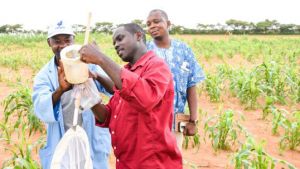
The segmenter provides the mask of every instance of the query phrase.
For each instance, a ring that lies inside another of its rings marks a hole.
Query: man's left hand
[[[188,124],[187,122],[184,130],[183,133],[185,136],[194,136],[198,131],[197,125],[193,123],[188,122]]]

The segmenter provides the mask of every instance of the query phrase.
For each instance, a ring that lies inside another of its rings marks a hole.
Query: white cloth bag
[[[93,169],[93,166],[90,154],[90,148],[87,135],[84,130],[84,129],[77,125],[75,128],[70,128],[65,134],[58,144],[54,153],[50,169]]]
[[[77,122],[79,109],[80,108],[75,106],[74,117],[73,121],[73,125],[64,135],[58,144],[55,150],[51,164],[50,169],[93,169],[93,166],[90,154],[90,148],[88,138],[86,133],[83,128],[78,125],[77,126]],[[79,96],[80,106],[83,110],[89,109],[93,106],[101,101],[98,91],[93,79],[89,78],[86,82],[82,84],[74,85],[73,90],[73,94],[72,94],[75,99]]]

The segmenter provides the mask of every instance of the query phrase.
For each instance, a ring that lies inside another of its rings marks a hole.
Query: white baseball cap
[[[73,30],[71,25],[67,24],[65,21],[61,20],[59,21],[53,25],[49,26],[48,33],[48,37],[46,38],[50,38],[56,35],[61,34],[67,34],[75,36],[75,34]]]

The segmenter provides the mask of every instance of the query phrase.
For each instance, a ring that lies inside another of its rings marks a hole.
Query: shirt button
[[[116,132],[113,131],[110,133],[114,134]]]
[[[117,159],[117,162],[119,162],[119,159]]]
[[[117,115],[114,115],[115,120],[117,117]]]
[[[121,103],[121,100],[119,100],[119,103]]]
[[[116,150],[116,146],[114,146],[113,149]]]

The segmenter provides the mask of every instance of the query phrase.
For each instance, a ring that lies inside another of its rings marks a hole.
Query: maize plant
[[[231,65],[225,64],[221,64],[223,65],[218,65],[217,67],[217,71],[219,77],[220,75],[221,79],[230,79],[233,75],[233,69],[229,66]]]
[[[259,82],[256,76],[256,72],[255,71],[248,73],[244,72],[246,71],[238,70],[240,71],[235,72],[231,79],[230,84],[230,88],[237,96],[241,101],[244,105],[245,104],[247,109],[253,109],[257,107],[257,100],[260,95],[262,92],[259,85]]]
[[[200,145],[200,134],[198,133],[196,133],[193,137],[187,136],[184,137],[183,147],[186,149],[188,149],[189,144],[191,139],[192,139],[192,145],[193,149],[195,147],[197,147],[199,151]]]
[[[287,147],[292,150],[294,150],[298,147],[300,146],[300,111],[295,111],[293,114],[291,119],[286,119],[282,124],[283,127],[285,131],[283,136],[280,141],[280,149],[282,150],[286,148]]]
[[[273,113],[272,124],[272,134],[274,135],[278,134],[278,127],[282,125],[286,120],[287,111],[283,109],[279,109],[275,108],[274,110],[273,108],[272,115]]]
[[[223,85],[223,81],[220,76],[216,75],[208,74],[207,75],[205,82],[205,86],[206,90],[207,91],[210,98],[210,101],[215,102],[219,102],[221,97],[221,91],[223,90],[222,83]]]
[[[293,165],[283,160],[279,160],[274,158],[268,154],[267,154],[263,148],[264,142],[261,142],[257,144],[252,137],[248,137],[244,144],[240,147],[240,148],[233,156],[232,163],[233,161],[234,167],[236,169],[274,169],[278,163],[285,165],[290,169],[296,169]]]
[[[297,74],[295,71],[295,66],[286,66],[291,64],[289,63],[279,63],[283,61],[264,61],[264,63],[256,67],[257,74],[260,80],[260,86],[267,96],[272,97],[276,99],[275,101],[285,105],[286,99],[288,96],[294,100],[295,96],[293,96],[297,87],[295,83],[296,80],[297,82]]]
[[[41,137],[36,141],[32,144],[28,141],[28,139],[26,135],[27,130],[27,126],[23,125],[21,129],[21,132],[17,133],[19,134],[19,139],[14,141],[12,145],[11,143],[5,150],[10,152],[12,155],[9,159],[5,160],[2,166],[2,168],[7,169],[13,168],[18,169],[39,169],[41,168],[39,164],[33,158],[33,154],[31,154],[35,151],[36,153],[40,147],[43,146],[44,142],[44,137]]]
[[[213,147],[213,148],[216,152],[219,148],[225,150],[230,148],[230,145],[234,145],[237,140],[237,133],[244,131],[243,127],[234,119],[234,113],[232,110],[228,110],[216,116],[211,117],[207,120],[206,120],[204,128],[204,135],[208,134],[209,138],[211,139],[211,143]]]
[[[0,123],[0,131],[1,131],[0,135],[1,133],[0,138],[5,141],[6,141],[7,144],[10,144],[11,142],[11,138],[13,131],[14,133],[14,128],[12,126],[3,124],[4,123]]]
[[[3,101],[4,109],[4,120],[3,125],[12,125],[14,129],[18,129],[20,126],[25,125],[29,126],[29,135],[33,134],[32,133],[37,131],[42,132],[44,131],[43,125],[40,121],[34,114],[33,110],[33,106],[31,96],[31,89],[27,87],[19,86],[19,89],[15,92],[11,94]],[[16,121],[12,122],[15,124],[12,124],[11,118],[15,117],[14,118],[16,117]]]
[[[264,108],[263,107],[263,112],[262,119],[265,120],[269,114],[271,114],[274,110],[275,112],[276,106],[275,108],[274,103],[275,99],[271,97],[267,96],[265,99],[266,104]]]

